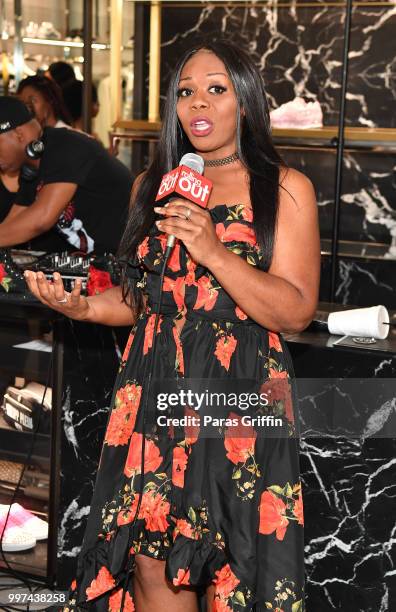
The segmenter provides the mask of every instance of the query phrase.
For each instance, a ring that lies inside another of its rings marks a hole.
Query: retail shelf
[[[8,563],[14,570],[22,572],[25,574],[33,576],[41,576],[45,577],[47,573],[47,542],[38,542],[34,548],[27,551],[15,553],[4,553],[6,559]],[[0,567],[6,567],[4,561],[0,556]]]
[[[273,128],[272,133],[275,144],[284,145],[323,147],[336,148],[338,138],[338,126],[325,126],[321,128],[303,129],[287,129]],[[396,128],[381,128],[347,127],[345,131],[345,147],[368,148],[372,149],[377,147],[396,150]],[[154,140],[158,138],[161,127],[161,122],[151,122],[143,120],[119,120],[112,126],[116,129],[127,130],[124,134],[113,134],[114,137],[127,137],[138,140]]]
[[[323,126],[322,128],[302,129],[287,129],[273,128],[272,133],[274,140],[277,144],[286,144],[306,146],[319,146],[336,147],[338,138],[338,126]],[[371,148],[378,147],[390,149],[396,149],[396,129],[390,128],[346,127],[344,135],[346,147],[365,148]]]
[[[24,36],[22,38],[22,42],[28,44],[51,46],[56,46],[66,48],[66,47],[73,48],[83,48],[85,43],[81,40],[65,39],[41,38]],[[91,45],[92,49],[97,50],[109,50],[111,45],[107,43],[97,42],[92,42]],[[3,42],[10,41],[14,43],[15,37],[11,36],[7,38],[0,38]]]
[[[338,257],[371,260],[392,261],[396,261],[396,250],[391,248],[390,244],[372,242],[340,240],[338,246]],[[322,256],[331,256],[331,239],[321,239],[321,252]]]
[[[24,461],[30,450],[33,438],[33,433],[19,431],[9,426],[2,415],[0,415],[0,455],[2,459]],[[32,458],[38,458],[49,463],[50,453],[50,448],[51,442],[50,435],[37,433],[35,437],[34,445],[32,453]]]

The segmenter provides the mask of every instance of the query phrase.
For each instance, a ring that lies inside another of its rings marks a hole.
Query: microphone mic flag
[[[212,182],[203,176],[204,166],[204,161],[202,157],[193,153],[187,153],[181,159],[178,167],[163,176],[155,201],[157,202],[164,199],[171,200],[169,199],[180,197],[206,208],[210,195],[212,187]],[[166,246],[172,248],[175,242],[175,236],[169,235]]]

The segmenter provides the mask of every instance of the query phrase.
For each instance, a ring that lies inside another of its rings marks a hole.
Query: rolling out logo
[[[212,187],[212,182],[202,175],[195,172],[186,166],[180,166],[163,176],[156,198],[156,201],[171,197],[182,197],[205,208],[208,202]]]

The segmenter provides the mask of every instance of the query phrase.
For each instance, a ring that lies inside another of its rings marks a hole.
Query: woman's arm
[[[283,184],[284,189],[280,189],[280,201],[272,262],[268,272],[257,270],[223,246],[208,267],[219,283],[246,314],[268,329],[279,332],[294,332],[303,330],[312,319],[317,305],[320,274],[320,242],[316,199],[312,184],[307,177],[295,170],[289,170]]]

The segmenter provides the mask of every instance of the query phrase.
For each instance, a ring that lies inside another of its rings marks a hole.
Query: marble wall
[[[164,96],[170,70],[184,50],[205,39],[228,38],[248,51],[262,71],[271,108],[275,108],[298,95],[310,100],[318,99],[323,109],[325,125],[337,125],[339,118],[339,101],[342,70],[342,55],[345,8],[337,3],[315,2],[306,3],[296,1],[281,3],[276,2],[190,2],[164,3],[163,13],[161,83]],[[387,285],[384,295],[388,307],[396,308],[396,293],[393,279],[396,268],[396,227],[395,162],[394,151],[345,150],[340,229],[340,239],[349,257],[340,260],[336,301],[364,305],[377,303],[378,283]],[[374,3],[353,6],[346,115],[346,124],[350,126],[396,128],[395,100],[396,96],[396,8],[392,2]],[[281,149],[288,164],[306,173],[314,183],[317,192],[322,238],[330,238],[334,203],[335,151],[328,148]],[[323,268],[321,298],[327,299],[326,273],[329,264],[325,260]],[[379,270],[380,281],[373,277],[373,269]],[[355,241],[364,242],[363,251],[355,245]],[[377,262],[385,260],[383,271]],[[359,280],[355,282],[357,269]]]

